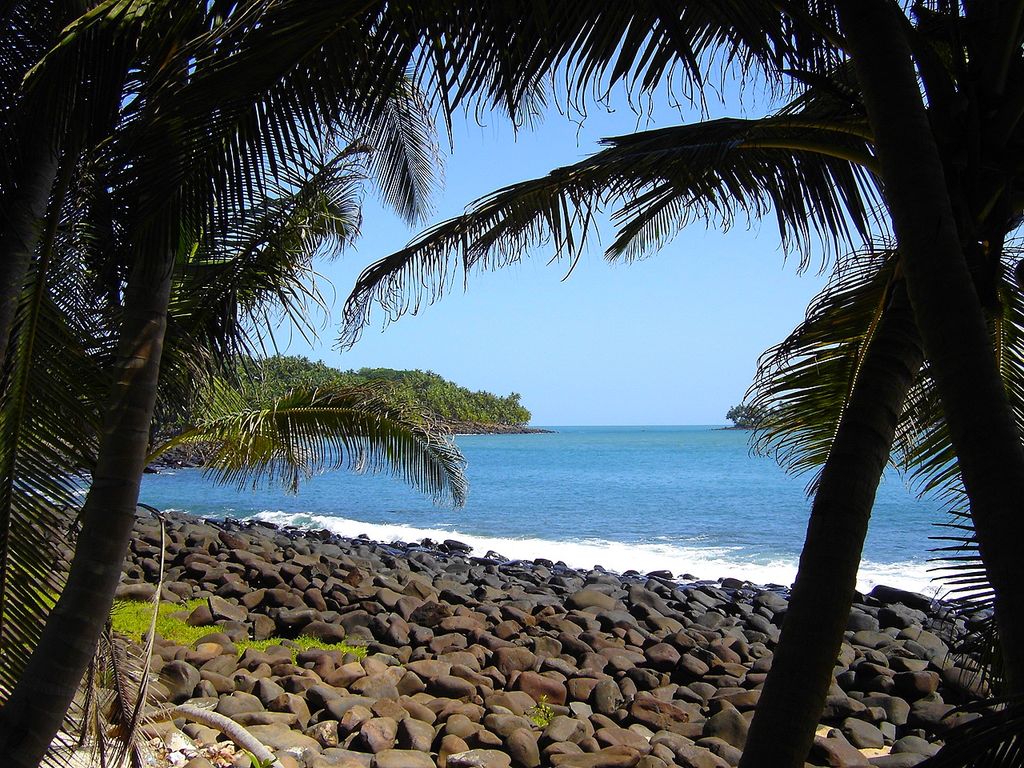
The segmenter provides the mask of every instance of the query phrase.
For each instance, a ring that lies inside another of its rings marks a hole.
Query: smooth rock
[[[374,768],[435,768],[435,763],[429,753],[402,749],[386,749],[374,755]]]
[[[468,751],[447,755],[447,768],[511,768],[511,759],[509,755],[497,750],[489,749],[473,749]]]

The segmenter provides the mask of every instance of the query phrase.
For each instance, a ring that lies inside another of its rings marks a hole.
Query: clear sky
[[[378,205],[370,193],[366,200],[362,237],[355,248],[318,268],[333,286],[335,305],[318,342],[311,346],[286,332],[278,335],[278,344],[289,354],[303,354],[342,368],[379,367],[430,369],[466,387],[502,393],[519,392],[536,425],[724,424],[726,409],[740,402],[752,379],[760,353],[786,336],[801,320],[807,304],[823,285],[819,258],[807,273],[797,275],[797,255],[783,256],[772,217],[749,229],[741,219],[730,232],[707,231],[701,223],[689,226],[662,251],[645,261],[630,265],[605,263],[598,240],[566,281],[564,264],[549,264],[550,248],[508,270],[473,274],[465,292],[458,286],[439,302],[385,327],[380,311],[355,348],[339,353],[336,343],[341,306],[361,269],[404,245],[417,233]],[[433,223],[461,212],[472,199],[510,183],[540,175],[594,152],[597,138],[632,132],[638,119],[624,102],[614,113],[595,107],[581,127],[553,110],[535,130],[516,133],[496,115],[483,126],[462,118],[455,122],[454,153],[447,157],[444,188],[437,197]],[[663,106],[640,127],[657,127],[700,118],[695,111],[682,114]],[[715,116],[743,114],[736,100],[712,105]],[[751,116],[765,113],[763,105],[749,104]],[[610,242],[611,227],[604,227],[603,242]]]

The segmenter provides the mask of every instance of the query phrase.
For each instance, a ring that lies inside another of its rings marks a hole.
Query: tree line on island
[[[761,410],[755,406],[748,404],[739,404],[731,407],[727,412],[725,417],[733,422],[733,428],[740,429],[755,429],[763,420],[763,414]]]
[[[502,397],[486,391],[472,391],[429,371],[382,368],[363,368],[356,370],[341,370],[301,356],[276,355],[262,360],[240,361],[240,378],[251,382],[248,391],[253,402],[280,397],[295,388],[382,385],[391,397],[400,402],[421,407],[445,424],[457,430],[461,427],[522,426],[530,422],[531,414],[521,403],[521,395],[514,392]]]
[[[366,269],[346,304],[342,341],[353,344],[376,306],[395,316],[441,296],[457,274],[514,264],[543,245],[575,261],[599,210],[614,207],[608,258],[631,262],[665,246],[682,226],[696,220],[721,228],[773,214],[783,243],[808,263],[815,248],[834,258],[835,272],[799,327],[761,360],[750,403],[764,412],[759,439],[791,469],[816,471],[808,532],[782,630],[741,757],[741,768],[802,767],[833,680],[877,483],[892,459],[956,512],[954,585],[971,609],[993,615],[988,652],[971,656],[1007,699],[933,759],[932,766],[1020,766],[1024,685],[1024,516],[1018,512],[1024,493],[1024,310],[1016,242],[1024,216],[1024,169],[1016,163],[1024,141],[1024,3],[881,0],[579,3],[508,0],[500,3],[123,0],[14,0],[3,7],[0,82],[0,197],[4,222],[0,247],[0,755],[17,768],[39,765],[72,704],[109,611],[132,529],[154,419],[212,392],[203,434],[221,441],[219,477],[235,481],[267,476],[295,485],[315,453],[343,456],[351,466],[390,466],[426,492],[460,498],[459,458],[421,411],[386,401],[373,386],[295,389],[256,409],[240,395],[234,362],[287,317],[302,326],[318,301],[312,259],[340,252],[358,236],[363,187],[370,184],[409,224],[424,224],[438,180],[434,119],[484,109],[526,126],[551,96],[547,74],[560,71],[558,90],[572,111],[621,84],[639,101],[668,83],[700,101],[715,71],[760,84],[790,100],[770,115],[698,121],[606,139],[601,151],[545,176],[495,191]]]

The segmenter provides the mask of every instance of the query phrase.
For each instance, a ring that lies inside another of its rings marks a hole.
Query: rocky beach
[[[538,768],[727,768],[737,764],[788,604],[783,587],[759,587],[736,580],[683,582],[667,572],[613,574],[598,568],[581,572],[547,560],[509,561],[497,553],[474,558],[459,541],[386,544],[257,522],[215,521],[168,514],[163,599],[176,602],[203,600],[180,617],[211,632],[189,648],[157,638],[153,693],[165,701],[213,710],[242,725],[272,750],[285,768]],[[949,607],[913,593],[878,586],[854,604],[818,735],[809,758],[811,766],[913,767],[937,750],[949,728],[973,716],[952,711],[982,692],[968,660],[953,651],[969,626],[969,618],[954,616]],[[151,597],[159,571],[161,535],[156,521],[140,518],[117,596],[124,600]],[[175,762],[193,768],[227,765],[211,749],[224,736],[205,725],[179,719],[151,727]],[[242,640],[301,636],[365,647],[367,654],[276,646],[238,651]],[[238,753],[234,765],[250,766],[248,755]]]

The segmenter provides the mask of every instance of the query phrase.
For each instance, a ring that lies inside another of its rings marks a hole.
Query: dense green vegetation
[[[762,414],[761,410],[749,404],[739,404],[730,408],[726,414],[726,418],[733,422],[734,428],[747,429],[754,429],[758,424]]]
[[[925,486],[959,502],[966,555],[957,555],[961,590],[992,582],[979,603],[996,611],[1005,694],[1024,694],[1024,582],[1021,565],[1024,483],[1024,299],[1016,276],[1024,198],[1020,156],[1024,137],[1024,3],[874,0],[690,3],[325,3],[302,0],[188,3],[166,0],[63,3],[18,0],[5,4],[0,82],[0,200],[6,225],[0,235],[0,687],[0,750],[9,765],[35,768],[62,722],[107,616],[133,521],[154,411],[251,346],[245,338],[278,305],[300,322],[312,257],[333,240],[335,249],[357,235],[361,180],[377,182],[385,202],[411,223],[425,222],[436,179],[433,125],[459,108],[495,109],[524,125],[548,98],[546,73],[564,70],[565,103],[578,110],[621,83],[640,104],[667,82],[701,103],[718,60],[724,76],[766,77],[773,92],[794,98],[772,115],[699,121],[608,139],[599,154],[488,196],[366,271],[348,308],[346,340],[357,336],[374,301],[396,314],[432,299],[452,284],[447,259],[458,255],[460,271],[513,264],[538,244],[551,243],[559,257],[577,258],[596,210],[610,210],[618,231],[606,255],[629,261],[663,247],[681,227],[697,219],[722,228],[774,212],[784,244],[798,248],[805,266],[816,249],[870,248],[847,256],[801,326],[766,359],[756,400],[771,409],[774,453],[798,469],[820,468],[800,571],[740,765],[803,766],[846,628],[875,486],[890,455],[906,461]],[[77,516],[77,558],[62,580],[59,508],[77,506],[82,470],[95,479]],[[986,764],[1019,765],[1019,754],[989,742]],[[293,399],[283,435],[311,408]],[[52,607],[46,591],[63,580],[60,600]],[[249,447],[263,436],[246,421]]]
[[[252,382],[250,398],[269,399],[283,396],[290,390],[301,387],[354,386],[381,384],[389,388],[399,402],[420,406],[447,423],[471,422],[480,424],[521,425],[529,422],[532,414],[520,404],[521,395],[515,392],[503,397],[484,391],[472,391],[429,371],[370,368],[343,371],[301,356],[278,355],[259,361],[247,360],[240,364],[242,378]]]

